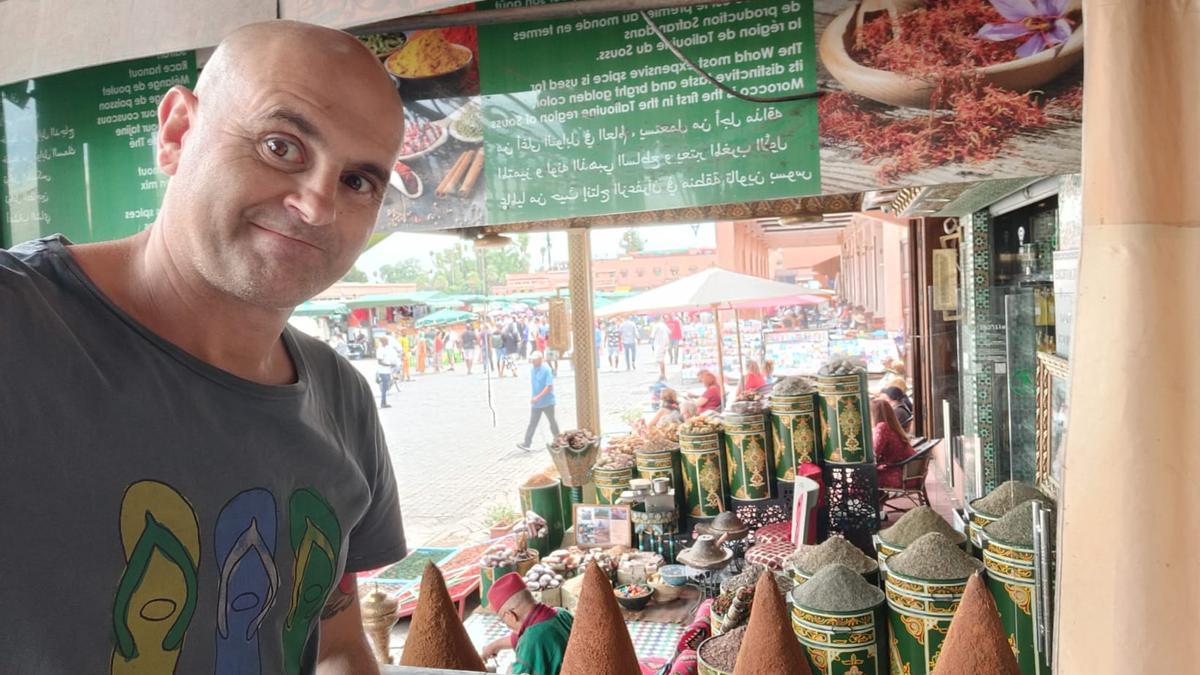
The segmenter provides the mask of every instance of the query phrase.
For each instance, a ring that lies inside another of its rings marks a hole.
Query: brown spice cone
[[[794,634],[784,600],[778,589],[772,572],[768,570],[762,573],[756,585],[748,625],[740,647],[733,675],[811,675],[803,648]]]
[[[640,670],[632,642],[608,578],[593,561],[586,569],[572,629],[559,675],[640,675]]]
[[[981,573],[976,573],[969,581],[939,654],[932,675],[975,675],[981,673],[992,675],[1020,675],[1020,670],[1009,643],[993,598],[986,586]]]
[[[476,651],[453,605],[440,570],[431,563],[427,563],[419,590],[418,602],[403,649],[400,665],[406,666],[480,672],[485,672],[486,668],[480,656]]]

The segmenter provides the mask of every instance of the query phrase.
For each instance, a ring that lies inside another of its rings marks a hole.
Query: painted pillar
[[[576,421],[578,428],[588,429],[596,434],[600,433],[599,399],[594,329],[590,234],[588,229],[568,229],[568,255],[572,342],[572,365],[575,381]]]
[[[1071,675],[1195,672],[1200,653],[1194,630],[1200,607],[1200,538],[1197,534],[1200,473],[1200,417],[1194,413],[1200,390],[1200,366],[1195,341],[1200,312],[1194,289],[1200,288],[1200,140],[1200,79],[1195,76],[1200,63],[1200,13],[1193,2],[1087,0],[1084,149],[1083,154],[1084,224],[1079,279],[1061,521],[1057,673]]]

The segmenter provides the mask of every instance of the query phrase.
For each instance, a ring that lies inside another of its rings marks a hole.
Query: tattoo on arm
[[[346,574],[332,591],[321,613],[321,620],[326,620],[332,618],[346,609],[356,600],[356,586],[354,574]]]

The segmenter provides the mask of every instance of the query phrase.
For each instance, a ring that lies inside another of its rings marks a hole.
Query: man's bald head
[[[275,21],[244,26],[222,41],[205,67],[194,91],[175,86],[160,104],[159,167],[172,178],[164,195],[162,227],[175,260],[184,260],[211,285],[244,301],[279,309],[290,309],[342,276],[361,252],[378,214],[403,137],[403,107],[394,84],[372,51],[344,32],[296,22]]]

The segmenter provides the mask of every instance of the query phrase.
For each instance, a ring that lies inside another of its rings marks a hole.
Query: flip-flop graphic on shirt
[[[285,672],[293,675],[299,673],[306,653],[310,648],[315,655],[315,646],[308,646],[312,624],[319,615],[330,591],[336,582],[341,538],[341,529],[335,513],[325,500],[314,490],[305,488],[294,491],[289,500],[289,537],[294,556],[290,608],[282,633]]]
[[[196,516],[190,504],[170,486],[156,481],[141,481],[128,486],[123,498],[120,513],[120,534],[127,564],[118,586],[113,611],[113,634],[115,646],[110,665],[112,675],[167,675],[174,672],[187,630],[195,610],[197,598],[197,564],[200,554],[199,528]]]
[[[275,563],[277,520],[275,498],[268,490],[257,488],[242,492],[227,503],[218,516],[214,530],[214,551],[220,575],[218,586],[215,673],[219,675],[262,675],[259,637],[259,629],[275,601],[279,586],[278,574]]]

